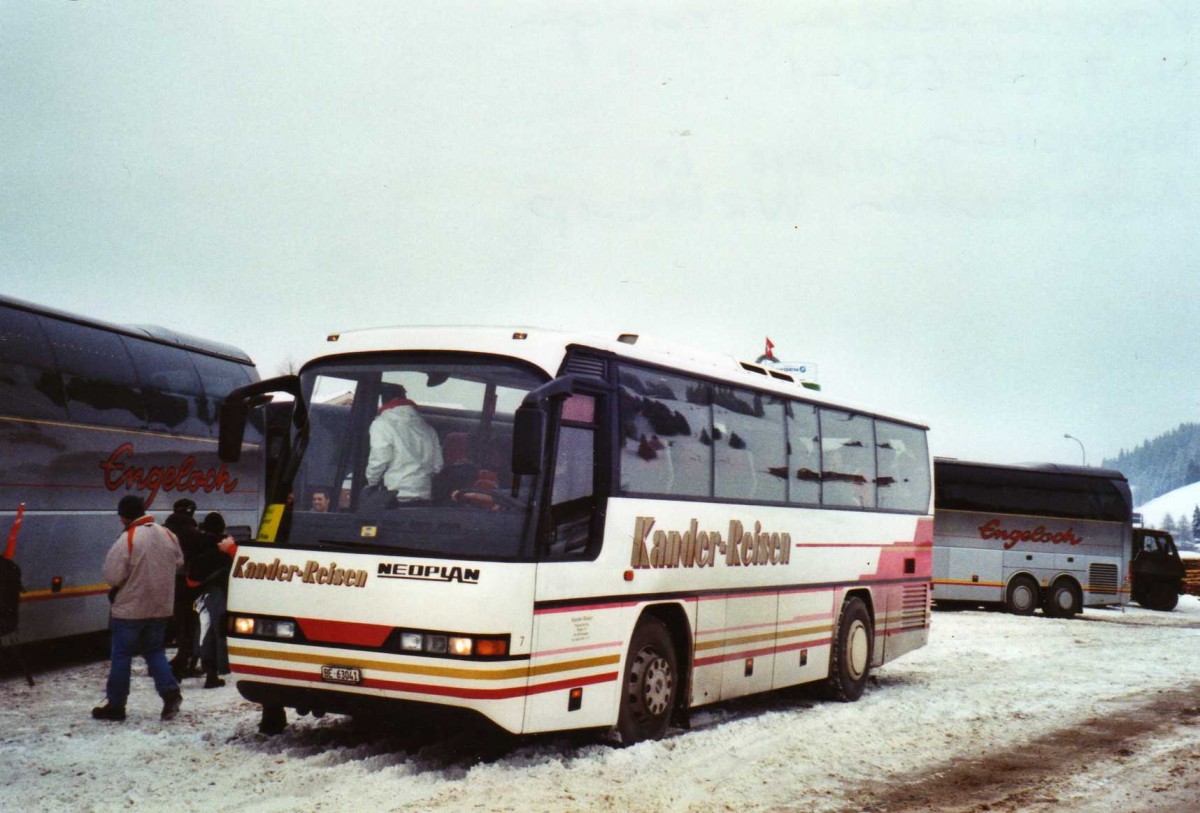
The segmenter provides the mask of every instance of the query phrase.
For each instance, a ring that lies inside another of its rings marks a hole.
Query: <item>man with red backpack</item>
[[[161,719],[170,720],[177,714],[182,700],[178,682],[173,675],[165,653],[164,641],[167,624],[173,613],[176,570],[185,562],[176,537],[146,514],[144,500],[136,495],[126,495],[118,503],[118,514],[125,529],[108,552],[104,566],[105,581],[111,586],[111,666],[106,688],[107,703],[92,710],[94,719],[120,721],[125,719],[133,656],[141,653],[163,701]]]

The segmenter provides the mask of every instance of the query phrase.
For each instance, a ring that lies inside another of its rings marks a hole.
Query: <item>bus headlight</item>
[[[400,630],[398,635],[399,651],[405,653],[435,655],[445,655],[458,658],[498,658],[507,656],[509,649],[509,635],[483,637],[457,633],[436,633],[407,630]]]
[[[297,638],[297,628],[294,620],[284,619],[264,619],[251,616],[231,616],[229,622],[229,628],[234,634],[251,637],[291,640]]]
[[[258,634],[262,637],[271,637],[283,639],[291,639],[295,637],[295,623],[291,621],[282,620],[280,621],[260,621],[258,625]]]

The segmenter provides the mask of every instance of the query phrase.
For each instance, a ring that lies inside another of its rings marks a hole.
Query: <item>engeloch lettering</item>
[[[254,562],[247,556],[239,556],[230,577],[249,579],[287,582],[298,581],[307,584],[355,587],[363,587],[367,584],[368,571],[337,567],[336,561],[325,565],[314,560],[308,560],[303,566],[283,564],[279,558],[275,558],[273,562]]]
[[[133,443],[126,442],[114,449],[107,460],[99,464],[104,473],[104,484],[107,490],[115,491],[123,486],[127,490],[135,489],[149,491],[144,504],[148,507],[153,503],[160,490],[167,492],[192,493],[221,491],[226,494],[234,492],[239,484],[237,478],[232,476],[223,462],[216,468],[198,468],[195,455],[188,455],[176,466],[153,465],[146,467],[133,465],[125,460],[134,456],[135,450]]]
[[[983,525],[978,527],[980,537],[985,540],[998,539],[1003,540],[1003,550],[1009,550],[1019,542],[1027,542],[1051,544],[1067,544],[1073,547],[1080,544],[1085,540],[1075,534],[1073,528],[1069,528],[1065,531],[1054,533],[1047,530],[1043,524],[1031,529],[1004,529],[999,519],[991,519]]]

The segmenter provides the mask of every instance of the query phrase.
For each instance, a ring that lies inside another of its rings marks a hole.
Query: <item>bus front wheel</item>
[[[859,597],[849,597],[843,604],[831,653],[829,676],[819,690],[822,696],[844,702],[855,702],[864,692],[869,674],[873,651],[873,629],[870,614],[865,604]]]
[[[1017,615],[1032,615],[1038,604],[1039,589],[1037,582],[1028,576],[1018,576],[1010,582],[1006,592],[1005,607],[1008,612]]]
[[[640,741],[660,739],[665,733],[675,704],[678,682],[678,669],[675,651],[669,631],[662,621],[652,616],[647,616],[638,623],[632,638],[625,666],[617,728],[622,745],[630,745]]]

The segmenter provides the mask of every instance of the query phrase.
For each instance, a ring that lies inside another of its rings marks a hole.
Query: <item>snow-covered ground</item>
[[[272,739],[257,733],[257,708],[242,700],[234,687],[203,691],[198,680],[185,681],[183,713],[169,724],[158,721],[159,701],[143,668],[137,670],[126,723],[101,723],[90,719],[90,708],[101,699],[107,664],[100,662],[38,674],[35,688],[16,675],[0,679],[0,809],[13,811],[116,810],[275,811],[315,810],[532,811],[889,810],[1132,811],[1197,809],[1200,804],[1200,599],[1187,596],[1173,613],[1092,609],[1071,621],[970,611],[935,613],[930,645],[877,671],[873,686],[857,704],[822,703],[794,691],[697,711],[690,731],[673,730],[667,739],[623,749],[567,737],[496,743],[456,736],[451,732],[371,731],[339,717],[293,719],[286,733]]]

